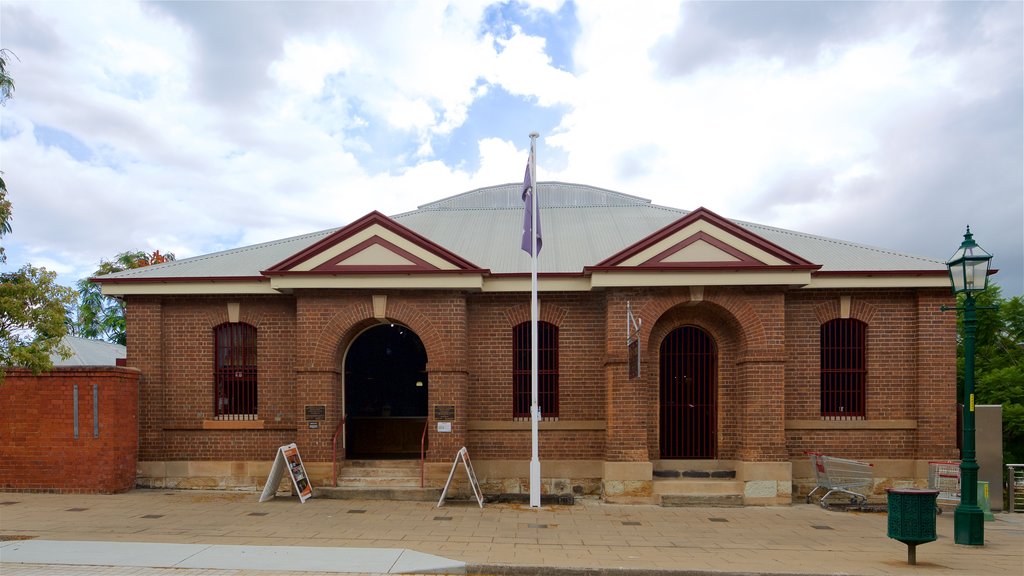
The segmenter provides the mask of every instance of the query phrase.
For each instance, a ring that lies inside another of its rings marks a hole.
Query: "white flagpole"
[[[540,136],[535,131],[529,134],[531,141],[530,160],[531,182],[534,188],[531,197],[532,202],[531,251],[531,403],[531,421],[532,453],[530,467],[530,508],[539,508],[541,504],[540,491],[541,478],[538,445],[538,425],[540,414],[538,399],[538,321],[539,311],[537,291],[538,287],[537,245],[538,217],[537,205],[538,187],[536,176],[536,139]]]

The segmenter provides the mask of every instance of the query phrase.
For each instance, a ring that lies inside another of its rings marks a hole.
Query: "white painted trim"
[[[876,276],[869,277],[857,276],[843,276],[813,277],[810,283],[802,288],[807,289],[832,289],[855,288],[950,288],[950,282],[947,274],[946,276]]]
[[[229,282],[160,282],[156,281],[152,283],[103,283],[101,287],[103,294],[107,296],[148,295],[179,295],[224,294],[280,294],[277,290],[273,289],[270,282],[247,281]]]
[[[310,275],[273,277],[270,285],[277,290],[302,289],[371,289],[394,288],[413,290],[414,289],[459,289],[480,290],[483,285],[482,275],[476,274],[456,275],[410,274],[391,274],[383,275],[314,276]]]
[[[594,271],[592,275],[592,287],[681,286],[739,286],[762,285],[786,285],[805,286],[811,282],[811,275],[809,271],[765,271],[757,272],[719,271]]]

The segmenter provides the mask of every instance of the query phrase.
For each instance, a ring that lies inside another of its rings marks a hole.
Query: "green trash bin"
[[[916,565],[916,545],[937,540],[936,527],[936,501],[939,490],[909,488],[897,489],[891,488],[887,490],[888,518],[888,537],[902,542],[908,546],[908,564]]]

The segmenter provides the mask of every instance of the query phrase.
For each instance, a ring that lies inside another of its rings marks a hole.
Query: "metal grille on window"
[[[214,412],[218,420],[256,420],[258,412],[256,328],[245,323],[226,323],[215,328],[215,381]]]
[[[830,420],[863,419],[866,413],[866,354],[865,350],[866,334],[866,323],[853,319],[836,319],[822,324],[820,332],[820,409],[822,418]]]
[[[541,412],[541,418],[545,420],[557,419],[559,413],[558,382],[559,371],[558,364],[558,327],[550,323],[538,321],[538,402]],[[513,418],[530,419],[531,391],[531,322],[525,322],[513,327]]]

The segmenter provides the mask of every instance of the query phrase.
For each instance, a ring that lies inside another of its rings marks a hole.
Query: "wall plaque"
[[[326,405],[305,405],[305,419],[308,421],[320,421],[325,420],[326,414]]]
[[[434,405],[434,421],[454,421],[456,413],[454,405]]]

